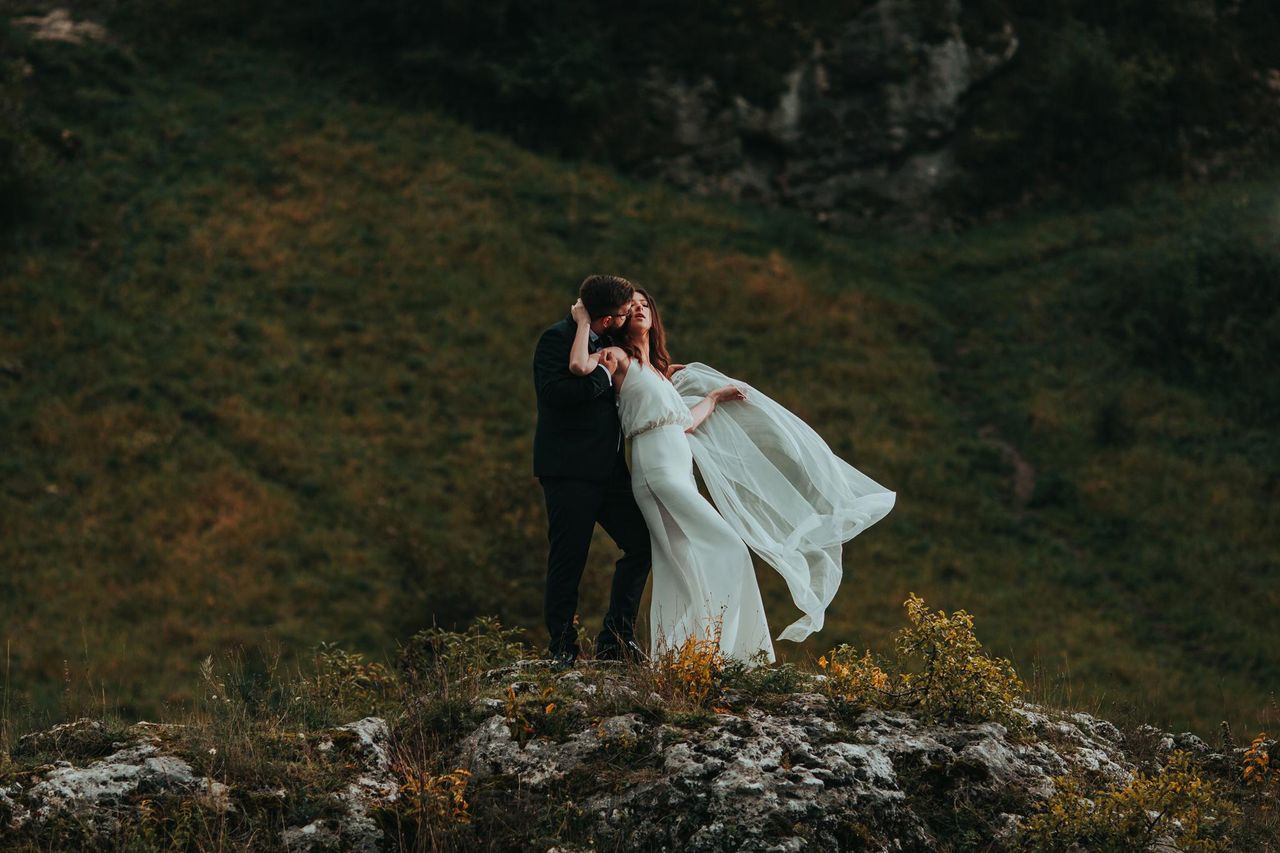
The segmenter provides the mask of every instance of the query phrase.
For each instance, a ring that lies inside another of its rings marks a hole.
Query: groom
[[[569,315],[543,332],[536,347],[533,367],[538,416],[534,442],[534,472],[543,487],[548,517],[549,552],[544,608],[552,658],[561,666],[572,666],[579,653],[574,622],[581,579],[595,525],[599,523],[624,553],[615,566],[609,609],[595,644],[596,659],[635,659],[643,654],[634,639],[634,624],[651,563],[649,532],[633,496],[610,373],[603,363],[587,376],[576,376],[569,371],[569,357],[577,326]],[[579,295],[590,317],[590,352],[606,346],[605,335],[621,332],[630,316],[633,284],[618,276],[590,275],[581,283]]]

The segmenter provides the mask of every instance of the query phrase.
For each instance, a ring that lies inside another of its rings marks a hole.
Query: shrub
[[[718,623],[709,637],[689,636],[678,646],[665,649],[653,660],[656,685],[659,693],[666,698],[686,701],[697,708],[707,708],[720,694],[726,662],[720,648],[720,628]]]
[[[949,615],[942,611],[929,612],[923,600],[912,592],[904,604],[910,625],[894,635],[898,668],[882,669],[869,649],[860,654],[850,645],[840,645],[818,661],[826,672],[825,691],[833,698],[850,706],[912,709],[928,718],[948,720],[997,720],[1012,732],[1024,729],[1025,721],[1013,708],[1025,688],[1009,660],[988,657],[973,632],[973,617],[962,609]]]
[[[473,701],[481,692],[484,672],[526,658],[529,650],[516,639],[520,630],[504,628],[496,618],[482,616],[461,633],[434,627],[420,631],[402,645],[397,663],[404,714],[395,728],[397,739],[416,743],[415,749],[426,754],[435,752],[438,740],[445,740],[461,734],[472,721]]]
[[[460,768],[442,770],[437,766],[440,756],[396,747],[393,768],[400,779],[399,796],[393,808],[381,811],[378,816],[390,837],[395,839],[395,850],[435,851],[473,848],[465,834],[472,821],[471,803],[468,799],[471,776],[470,771]]]
[[[492,668],[527,658],[529,649],[517,639],[521,630],[504,628],[495,617],[480,617],[463,632],[454,632],[435,627],[419,631],[401,648],[398,667],[410,681],[415,683],[434,678],[447,683],[463,678],[473,678]]]
[[[742,691],[750,696],[759,697],[769,695],[788,695],[796,693],[806,684],[807,676],[792,663],[769,664],[764,653],[759,651],[750,663],[735,658],[726,661],[722,674],[722,681],[725,685]]]
[[[395,694],[396,680],[394,674],[378,662],[367,662],[362,654],[348,652],[331,644],[321,643],[314,656],[314,672],[300,681],[297,688],[299,695],[309,698],[313,703],[323,703],[341,715],[354,717],[370,713],[383,702]]]
[[[1030,851],[1063,851],[1079,849],[1094,851],[1133,851],[1154,849],[1166,836],[1174,836],[1180,851],[1211,851],[1228,849],[1223,833],[1226,817],[1235,813],[1235,806],[1225,799],[1216,782],[1201,777],[1185,751],[1173,751],[1160,772],[1153,774],[1137,773],[1127,785],[1094,790],[1079,773],[1055,777],[1055,793],[1023,824],[1018,837],[1018,848]]]
[[[557,695],[556,687],[548,684],[532,695],[517,694],[516,685],[509,685],[506,690],[504,714],[513,737],[522,745],[533,737],[541,736],[563,741],[571,732],[574,724],[580,720],[580,714]]]
[[[958,136],[958,158],[967,170],[958,202],[981,206],[1036,195],[1120,197],[1136,182],[1155,175],[1182,176],[1200,169],[1214,149],[1236,149],[1230,164],[1269,163],[1278,127],[1257,71],[1272,64],[1262,45],[1280,36],[1280,18],[1263,3],[1238,4],[1232,11],[1193,0],[1135,0],[1111,5],[1074,0],[1048,4],[1023,0],[981,0],[965,4],[964,18],[975,19],[978,33],[1010,20],[1021,44],[1008,73],[997,76],[974,101]]]
[[[1276,743],[1269,740],[1266,733],[1262,732],[1255,737],[1244,753],[1242,760],[1242,778],[1245,783],[1251,785],[1280,785],[1280,768],[1271,764],[1271,749]]]
[[[405,799],[407,814],[420,819],[437,821],[455,824],[465,824],[470,822],[469,804],[465,797],[471,774],[466,769],[456,769],[444,774],[436,775],[418,773],[408,774],[406,781],[400,786],[400,793]]]
[[[1240,849],[1267,849],[1280,835],[1280,769],[1273,760],[1277,751],[1277,742],[1261,731],[1243,752],[1238,780],[1243,786],[1238,801],[1241,808],[1233,827],[1232,840]]]

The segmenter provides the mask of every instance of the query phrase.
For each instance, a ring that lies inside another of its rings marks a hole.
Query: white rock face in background
[[[87,20],[77,21],[72,19],[66,9],[52,9],[45,16],[30,16],[14,18],[12,23],[30,29],[32,38],[37,40],[56,41],[79,44],[85,41],[103,41],[108,39],[108,33],[101,25]]]
[[[948,145],[962,113],[964,97],[974,86],[1009,64],[1019,43],[1010,25],[982,35],[979,44],[969,42],[960,28],[960,0],[922,6],[909,0],[880,0],[836,32],[820,34],[809,57],[786,76],[786,87],[771,107],[761,107],[707,78],[694,82],[674,79],[661,68],[651,69],[647,89],[651,108],[671,130],[669,150],[651,160],[644,169],[692,192],[774,203],[803,209],[832,224],[896,215],[928,222],[936,212],[930,202],[956,174],[955,160]]]

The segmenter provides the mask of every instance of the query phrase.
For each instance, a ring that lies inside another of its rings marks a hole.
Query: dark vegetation
[[[347,0],[190,3],[179,0],[113,0],[110,16],[161,51],[181,52],[193,34],[216,32],[295,52],[313,67],[348,77],[353,67],[369,72],[381,97],[444,109],[465,121],[512,135],[521,143],[564,156],[587,157],[627,167],[639,166],[669,143],[669,128],[655,126],[642,97],[646,69],[656,65],[692,82],[709,75],[726,93],[771,106],[783,88],[783,76],[822,39],[873,5],[869,0],[693,0],[618,5],[580,0],[503,0],[483,3],[399,0]],[[1053,0],[971,0],[961,5],[964,36],[974,45],[1009,23],[1022,45],[1012,67],[974,94],[968,120],[955,141],[967,177],[953,188],[952,211],[962,221],[1031,201],[1121,199],[1135,184],[1155,178],[1238,173],[1275,156],[1280,135],[1276,109],[1280,75],[1280,10],[1270,0]],[[916,0],[926,16],[936,0]]]
[[[47,167],[45,162],[49,154],[34,132],[31,111],[34,99],[29,99],[25,77],[30,66],[20,60],[22,43],[18,33],[10,29],[6,22],[0,23],[0,77],[0,233],[8,233],[20,220],[30,217]]]
[[[66,6],[106,21],[158,64],[182,57],[194,40],[220,36],[291,53],[313,73],[359,83],[365,96],[409,106],[435,108],[548,153],[638,168],[670,144],[670,128],[656,124],[643,96],[647,70],[656,66],[691,82],[710,76],[725,93],[770,106],[782,90],[784,75],[821,40],[873,5],[869,0],[746,0],[612,4],[578,0],[502,0],[495,2],[360,0],[186,2],[182,0],[83,0]],[[1275,156],[1280,135],[1275,106],[1280,89],[1280,11],[1267,0],[1125,0],[1116,4],[1086,0],[978,0],[962,4],[963,35],[975,46],[1008,23],[1021,42],[1013,65],[975,93],[955,142],[964,176],[951,188],[948,206],[953,220],[970,221],[1031,203],[1116,200],[1150,179],[1238,175]],[[6,120],[0,144],[0,185],[18,188],[43,172],[19,70],[9,62],[0,77]]]

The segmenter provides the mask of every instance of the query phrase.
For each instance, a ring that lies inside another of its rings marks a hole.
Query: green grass
[[[126,719],[192,703],[197,665],[209,653],[245,648],[249,664],[330,640],[379,658],[420,628],[494,613],[538,642],[546,538],[540,489],[531,474],[533,343],[539,330],[565,313],[586,273],[613,270],[654,288],[677,360],[703,360],[751,383],[807,419],[841,455],[899,494],[894,513],[847,548],[846,577],[820,636],[782,654],[803,659],[843,642],[885,650],[907,592],[976,615],[984,642],[1048,691],[1104,713],[1137,713],[1170,728],[1256,730],[1280,675],[1273,620],[1279,604],[1275,440],[1269,425],[1237,417],[1230,396],[1137,367],[1123,342],[1105,334],[1092,295],[1125,284],[1107,272],[1133,257],[1174,255],[1205,222],[1230,217],[1264,234],[1280,213],[1273,175],[1209,188],[1156,187],[1123,208],[1029,215],[953,237],[825,234],[798,216],[699,200],[595,166],[545,158],[438,116],[380,105],[293,68],[278,57],[230,46],[194,45],[180,67],[126,71],[128,88],[93,88],[67,122],[85,144],[63,179],[53,229],[66,237],[18,244],[0,271],[0,359],[18,368],[1,374],[0,639],[11,648],[6,693],[11,715],[63,716],[81,707],[109,707]],[[582,620],[593,625],[606,607],[611,545],[601,537],[583,582]],[[764,566],[759,576],[775,628],[794,619],[782,582]],[[1028,506],[1014,499],[1010,458],[999,440],[1035,470],[1036,489]]]

